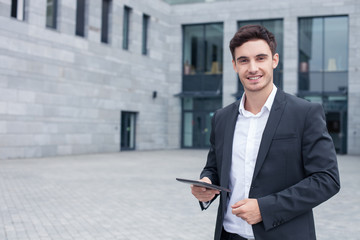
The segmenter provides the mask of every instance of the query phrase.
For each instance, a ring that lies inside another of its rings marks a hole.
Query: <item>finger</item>
[[[191,185],[191,189],[194,191],[199,192],[205,192],[206,190],[207,189],[203,187],[199,187],[197,186]]]
[[[245,200],[240,200],[242,201],[239,201],[231,206],[233,208],[238,208],[245,204],[246,203]]]

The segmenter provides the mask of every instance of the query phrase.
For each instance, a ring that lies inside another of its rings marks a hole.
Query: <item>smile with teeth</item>
[[[249,80],[256,80],[262,77],[263,76],[256,76],[252,77],[248,77]]]

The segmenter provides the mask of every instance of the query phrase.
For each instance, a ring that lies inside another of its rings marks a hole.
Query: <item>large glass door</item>
[[[211,122],[211,118],[213,114],[212,112],[196,112],[192,115],[194,116],[193,121],[193,127],[194,131],[193,138],[193,147],[196,148],[202,148],[209,147],[210,145],[209,138],[210,140]]]
[[[189,148],[208,148],[210,145],[211,121],[213,115],[215,110],[221,108],[221,99],[215,98],[183,98],[183,128],[182,143],[182,147]]]
[[[343,154],[346,153],[346,143],[347,135],[346,137],[347,129],[347,113],[343,111],[337,111],[335,112],[327,112],[326,115],[327,128],[333,140],[335,148],[337,153]]]

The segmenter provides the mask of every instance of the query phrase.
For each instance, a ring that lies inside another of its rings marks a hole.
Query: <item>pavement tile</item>
[[[217,201],[206,211],[201,211],[198,203],[191,194],[189,186],[175,181],[176,177],[197,179],[206,160],[207,150],[167,150],[165,151],[133,151],[110,154],[101,154],[34,159],[0,160],[0,239],[11,240],[134,240],[142,239],[191,240],[212,239],[214,230],[217,207]],[[340,194],[314,209],[318,240],[335,239],[359,239],[360,231],[360,174],[360,156],[338,155],[342,186]]]

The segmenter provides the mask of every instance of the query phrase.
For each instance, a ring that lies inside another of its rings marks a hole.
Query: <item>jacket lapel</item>
[[[263,133],[262,138],[260,145],[256,163],[252,180],[254,181],[254,180],[259,172],[264,161],[272,141],[274,135],[281,118],[284,109],[286,104],[285,98],[286,96],[284,92],[282,90],[278,89],[275,97],[274,100],[268,120]]]

